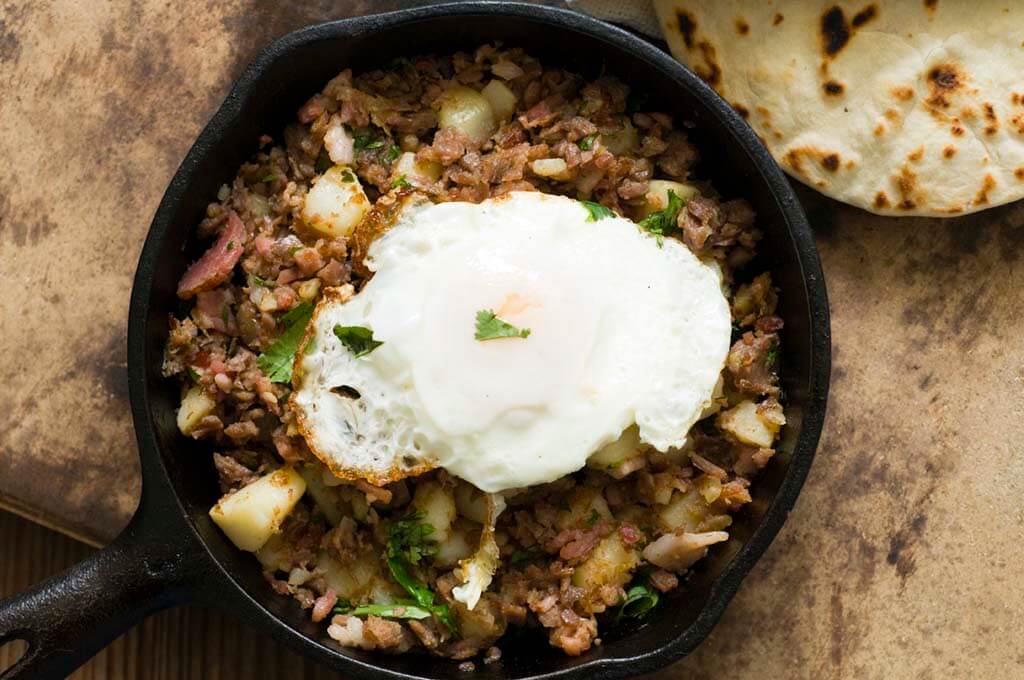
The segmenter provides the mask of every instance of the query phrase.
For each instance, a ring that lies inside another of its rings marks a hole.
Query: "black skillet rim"
[[[419,7],[316,24],[288,34],[273,42],[249,65],[197,139],[174,176],[156,212],[141,254],[131,296],[128,332],[128,366],[132,411],[142,459],[144,494],[167,493],[210,562],[222,578],[218,580],[235,588],[235,605],[245,606],[248,614],[282,640],[306,654],[364,677],[412,680],[415,676],[382,668],[344,655],[292,628],[249,596],[205,547],[174,490],[159,451],[150,417],[150,403],[146,379],[147,345],[145,337],[153,270],[159,266],[157,255],[169,229],[174,206],[182,200],[187,178],[195,171],[199,159],[233,119],[241,114],[262,72],[278,58],[298,45],[369,30],[383,31],[400,24],[439,17],[458,16],[513,17],[547,24],[556,23],[632,52],[652,68],[660,70],[706,103],[749,157],[777,203],[795,248],[807,295],[811,337],[809,385],[801,428],[784,480],[758,527],[716,580],[698,617],[683,633],[652,652],[638,656],[596,658],[573,667],[532,676],[533,680],[580,677],[595,672],[602,678],[625,677],[655,671],[688,654],[708,636],[745,577],[778,532],[796,500],[813,461],[825,415],[830,369],[831,345],[827,294],[814,240],[800,204],[773,158],[735,111],[708,86],[662,50],[617,27],[579,13],[551,7],[511,2],[476,1]]]

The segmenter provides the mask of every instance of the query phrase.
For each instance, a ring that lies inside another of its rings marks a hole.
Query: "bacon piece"
[[[227,223],[220,237],[196,262],[191,265],[180,280],[177,291],[178,298],[189,299],[201,292],[211,290],[226,281],[243,253],[246,236],[245,225],[233,210],[228,216]]]

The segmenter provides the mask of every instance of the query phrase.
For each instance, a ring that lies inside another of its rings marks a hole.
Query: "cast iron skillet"
[[[158,209],[142,252],[131,297],[128,362],[131,402],[141,459],[143,483],[141,503],[128,528],[105,550],[32,590],[0,604],[0,643],[21,638],[29,643],[26,655],[1,678],[54,678],[66,675],[135,623],[157,610],[189,601],[218,606],[256,624],[294,648],[354,678],[444,678],[455,674],[454,662],[422,655],[382,656],[341,649],[328,640],[322,626],[314,626],[293,600],[274,594],[261,577],[256,559],[235,549],[210,522],[206,513],[219,495],[208,449],[179,435],[175,423],[179,387],[159,374],[168,316],[176,307],[176,281],[199,249],[191,236],[219,185],[232,178],[238,166],[254,152],[260,133],[280,133],[302,102],[345,66],[358,70],[381,65],[396,56],[431,51],[446,53],[496,40],[526,48],[546,61],[594,76],[604,70],[649,93],[656,106],[696,125],[690,132],[705,158],[700,169],[726,197],[743,196],[754,202],[765,237],[761,257],[781,289],[779,313],[784,319],[782,371],[789,421],[778,457],[753,486],[755,498],[730,529],[733,539],[703,562],[698,572],[639,628],[610,628],[602,633],[603,644],[578,658],[567,658],[538,635],[523,632],[503,641],[501,662],[477,668],[477,675],[489,678],[617,678],[656,670],[692,651],[709,633],[747,573],[775,536],[793,505],[812,461],[825,411],[830,361],[829,319],[825,287],[814,243],[803,213],[783,175],[751,131],[723,100],[661,50],[623,31],[583,15],[535,5],[477,2],[419,8],[316,25],[274,41],[247,69],[181,164]]]

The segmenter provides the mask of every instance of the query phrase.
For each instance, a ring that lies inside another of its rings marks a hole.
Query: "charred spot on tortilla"
[[[952,145],[949,145],[944,148],[943,153],[943,157],[947,159],[951,158],[955,155],[957,151],[956,147]]]
[[[854,28],[859,28],[877,17],[878,11],[876,5],[872,4],[864,8],[853,17],[851,23]]]
[[[934,107],[947,108],[951,105],[947,96],[963,87],[966,80],[965,75],[953,64],[946,63],[934,66],[928,71],[927,78],[931,91],[930,96],[926,99],[926,103]]]
[[[774,17],[773,18],[773,26],[777,26],[783,22],[784,18],[783,14],[779,13],[775,13]]]
[[[994,189],[995,189],[997,184],[995,178],[990,174],[986,174],[984,178],[982,187],[979,190],[973,201],[974,205],[986,205],[989,201],[989,192]]]
[[[742,118],[747,119],[749,118],[750,114],[749,110],[743,105],[738,103],[730,104],[733,108]]]
[[[916,162],[920,161],[923,157],[924,153],[924,148],[925,147],[921,146],[908,154],[907,158],[909,161]]]
[[[721,79],[721,71],[716,59],[716,52],[714,46],[706,41],[701,41],[698,45],[704,61],[704,67],[694,66],[695,73],[713,87],[719,84]]]
[[[696,22],[692,15],[684,10],[677,12],[677,21],[680,33],[687,48],[692,49],[694,44],[694,36],[697,26]]]
[[[908,86],[898,86],[891,89],[891,93],[896,100],[905,101],[909,101],[914,95],[914,91],[912,87]]]
[[[987,123],[984,129],[985,134],[990,135],[995,135],[999,128],[998,119],[994,107],[990,102],[984,102],[983,107],[984,117]]]
[[[749,34],[750,30],[750,24],[746,22],[743,18],[738,17],[735,22],[736,32],[741,36],[745,36]]]
[[[823,84],[823,89],[826,95],[833,96],[840,96],[844,91],[844,86],[837,81],[830,79]]]
[[[874,206],[878,209],[886,208],[890,205],[889,200],[885,192],[880,191],[875,195],[874,202]]]
[[[821,20],[821,34],[824,53],[830,57],[835,55],[848,43],[851,36],[850,26],[841,7],[833,6],[825,12]]]
[[[924,0],[924,6],[928,9],[934,11],[938,4],[938,0]]]
[[[835,153],[825,155],[821,160],[821,165],[827,170],[834,173],[839,169],[840,161],[839,155]]]
[[[1024,181],[1024,166],[1014,169],[1014,176],[1020,181]]]

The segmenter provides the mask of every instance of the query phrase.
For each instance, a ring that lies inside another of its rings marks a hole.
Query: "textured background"
[[[1024,557],[1024,346],[1019,309],[1024,281],[1024,203],[952,220],[878,218],[802,192],[819,241],[833,308],[834,372],[828,420],[819,456],[792,516],[708,641],[693,656],[663,673],[663,678],[833,678],[1024,677],[1022,564]],[[4,408],[0,409],[0,503],[94,544],[108,539],[126,522],[138,496],[137,460],[126,399],[124,338],[130,282],[141,242],[166,183],[197,133],[249,59],[271,38],[312,21],[397,6],[397,2],[312,3],[184,2],[83,3],[0,0],[0,270],[0,344]],[[222,614],[189,609],[156,616],[94,661],[81,677],[233,678],[276,669],[283,678],[323,674]],[[8,516],[0,519],[0,595],[9,594],[82,558],[90,550]]]

